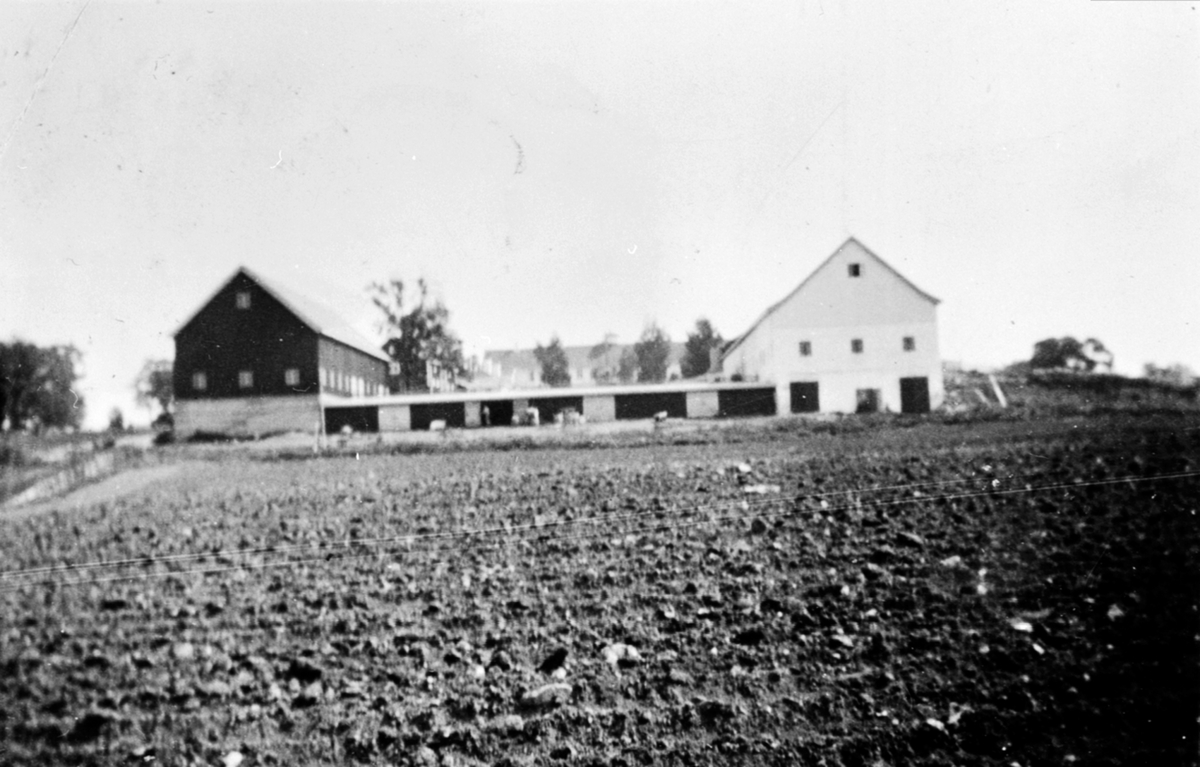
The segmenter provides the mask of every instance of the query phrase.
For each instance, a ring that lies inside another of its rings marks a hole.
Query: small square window
[[[239,388],[245,389],[252,388],[254,384],[253,379],[253,371],[239,371],[238,376],[238,382]]]
[[[807,341],[801,341],[799,344],[799,349],[800,355],[806,357],[811,355],[812,351],[811,346],[811,342]]]
[[[292,387],[300,386],[300,371],[296,368],[291,368],[286,370],[285,371],[285,385]]]
[[[850,277],[856,278],[861,276],[861,264],[857,263],[852,263],[848,265],[848,272]]]
[[[192,389],[198,391],[203,391],[207,389],[207,382],[206,373],[202,371],[197,371],[193,373],[192,380]]]
[[[915,338],[910,336],[903,337],[903,351],[915,351]]]
[[[238,309],[245,310],[250,309],[251,305],[251,295],[249,291],[239,291],[236,295],[236,306]]]
[[[863,352],[863,341],[860,339],[852,339],[851,343],[851,347],[852,353],[859,354]]]

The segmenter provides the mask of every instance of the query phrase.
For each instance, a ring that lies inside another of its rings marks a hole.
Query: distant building
[[[727,379],[769,383],[775,387],[778,412],[866,412],[875,411],[926,412],[941,405],[943,393],[942,367],[939,356],[936,310],[939,300],[921,290],[852,237],[782,300],[770,307],[754,324],[725,350],[721,360],[723,374]]]
[[[388,357],[323,305],[303,297],[242,267],[175,332],[174,388],[176,400],[175,425],[182,438],[199,432],[222,434],[262,434],[296,430],[313,431],[321,422],[320,397],[366,397],[387,394]]]
[[[564,346],[572,386],[590,386],[619,383],[618,374],[620,359],[627,350],[632,350],[634,344],[620,344],[612,343],[605,345]],[[487,380],[495,384],[487,388],[502,389],[539,387],[543,385],[541,379],[541,368],[532,349],[486,351],[483,361],[488,371]],[[668,356],[666,376],[669,381],[681,378],[681,363],[685,353],[685,343],[671,342]]]

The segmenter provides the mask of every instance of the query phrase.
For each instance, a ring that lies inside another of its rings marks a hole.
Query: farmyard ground
[[[656,440],[636,445],[273,460],[219,450],[123,497],[0,520],[0,729],[0,760],[14,764],[143,762],[218,765],[236,751],[244,764],[407,763],[478,764],[1196,764],[1198,710],[1200,418],[1113,415],[1039,423],[933,424],[834,435],[774,427],[685,445]]]

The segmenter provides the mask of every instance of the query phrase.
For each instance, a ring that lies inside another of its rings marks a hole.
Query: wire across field
[[[394,763],[422,752],[466,764],[570,757],[585,763],[775,763],[1036,763],[1045,761],[1189,763],[1195,742],[1188,714],[1198,706],[1194,634],[1200,549],[1195,518],[1200,489],[1200,434],[1190,424],[1150,419],[976,428],[940,426],[878,436],[780,438],[711,445],[652,445],[640,448],[216,463],[116,501],[4,523],[0,540],[0,670],[12,684],[0,690],[2,753],[13,763],[82,763],[152,750],[161,761],[210,764],[235,749],[252,764]],[[539,668],[555,649],[567,651],[562,680]],[[544,704],[528,697],[552,682],[564,688]],[[617,644],[637,648],[632,660],[606,661]],[[1146,728],[1147,720],[1178,734],[1168,742]]]

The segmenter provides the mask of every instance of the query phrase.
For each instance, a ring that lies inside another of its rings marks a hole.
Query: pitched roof
[[[794,289],[783,298],[773,304],[752,324],[748,330],[739,336],[730,343],[721,354],[722,360],[735,349],[760,325],[777,310],[794,296],[820,272],[824,267],[846,248],[852,244],[856,245],[873,258],[915,292],[936,305],[941,300],[917,287],[883,259],[853,237],[850,237],[819,265]]]
[[[238,271],[219,287],[213,297],[240,275],[244,275],[277,300],[303,323],[317,334],[341,343],[385,362],[389,360],[378,344],[373,343],[352,327],[327,306],[311,299],[277,282],[267,279],[245,267],[239,267]],[[175,331],[175,336],[185,327],[211,302],[211,298],[206,301]]]

